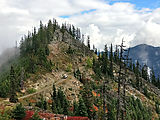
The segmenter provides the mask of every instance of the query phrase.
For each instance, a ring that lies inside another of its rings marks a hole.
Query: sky
[[[124,38],[126,47],[131,47],[140,44],[147,44],[155,46],[160,46],[160,0],[26,0],[0,0],[0,54],[4,49],[15,46],[17,40],[19,42],[22,36],[33,30],[33,27],[39,27],[39,21],[41,20],[45,25],[49,19],[56,18],[60,24],[63,22],[71,23],[80,28],[82,32],[86,35],[90,35],[91,45],[94,44],[98,49],[103,49],[105,44],[109,44],[113,43],[115,45],[121,43],[122,38]]]

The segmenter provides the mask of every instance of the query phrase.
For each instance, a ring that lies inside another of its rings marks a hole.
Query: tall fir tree
[[[17,83],[15,73],[13,66],[11,66],[10,73],[10,81],[11,85],[10,92],[10,96],[9,101],[14,103],[18,102],[17,94],[16,93]]]
[[[72,27],[72,35],[75,39],[76,35],[76,30],[73,24]]]
[[[47,32],[47,42],[50,43],[51,42],[53,38],[52,39],[53,35],[53,25],[51,20],[48,21]]]
[[[19,120],[23,120],[24,116],[25,118],[26,112],[25,114],[25,109],[22,105],[21,103],[17,105],[15,109],[13,109],[12,114],[14,119]]]
[[[157,86],[160,90],[160,81],[159,76],[158,74],[157,81]]]
[[[106,76],[108,73],[108,52],[107,45],[105,45],[105,48],[103,53],[102,54],[102,61],[101,65],[102,73],[104,73]]]
[[[118,61],[118,53],[119,55],[118,50],[118,46],[116,44],[116,49],[114,53],[114,60],[116,64]]]
[[[44,43],[44,29],[42,21],[40,21],[39,36],[39,38],[42,44],[41,45],[45,44]]]
[[[108,48],[106,43],[104,50],[105,55],[107,60],[108,60]]]
[[[146,63],[142,68],[142,78],[144,78],[147,82],[148,80],[148,69]]]
[[[55,101],[52,101],[52,107],[51,108],[53,113],[56,114],[58,113],[57,106]]]
[[[37,48],[38,50],[39,45],[37,37],[36,29],[35,26],[32,34],[32,42],[33,40],[32,44],[33,52],[35,55],[37,52]]]
[[[87,36],[87,45],[90,50],[90,38],[91,37]]]
[[[81,116],[88,116],[87,109],[84,102],[82,98],[79,99],[78,111],[78,115]]]
[[[109,74],[112,78],[113,76],[113,48],[111,43],[110,52],[110,63]]]
[[[53,84],[53,91],[52,98],[55,102],[56,101],[57,95],[55,84]]]
[[[139,91],[141,83],[140,78],[140,70],[139,72],[140,68],[140,65],[138,61],[137,60],[135,69],[136,81],[136,86],[138,89]]]
[[[73,115],[78,116],[78,105],[75,100],[73,103]]]
[[[138,61],[136,62],[135,73],[136,75],[140,76],[140,70],[139,72],[140,68],[140,65]]]
[[[68,115],[69,113],[69,103],[67,99],[65,97],[64,101],[63,112],[64,115]]]
[[[153,68],[152,66],[151,75],[151,80],[152,84],[156,85],[156,80],[155,73]]]

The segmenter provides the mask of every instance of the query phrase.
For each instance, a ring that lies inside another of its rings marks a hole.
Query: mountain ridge
[[[132,58],[133,62],[134,63],[136,64],[137,59],[139,63],[140,63],[141,67],[145,64],[151,69],[153,68],[155,72],[157,77],[158,77],[158,76],[160,73],[160,68],[159,70],[160,64],[160,47],[156,47],[149,45],[145,44],[141,44],[130,48],[130,58]]]

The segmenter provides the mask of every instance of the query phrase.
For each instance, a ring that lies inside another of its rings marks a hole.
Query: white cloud
[[[123,37],[124,37],[126,46],[135,46],[135,45],[144,43],[156,46],[160,46],[160,21],[160,9],[156,9],[152,11],[151,10],[147,8],[140,10],[136,10],[134,6],[135,5],[133,5],[129,3],[116,3],[112,5],[104,5],[105,7],[97,9],[95,12],[84,15],[74,16],[68,19],[76,24],[76,25],[81,27],[83,31],[88,32],[91,36],[92,43],[94,43],[98,45],[96,46],[102,49],[104,44],[108,43],[109,44],[113,43],[114,44],[120,44]],[[94,29],[96,30],[93,30],[93,24],[94,25]],[[90,30],[89,30],[85,28],[90,28]]]
[[[126,46],[132,46],[143,43],[150,44],[156,46],[160,46],[160,8],[153,10],[148,9],[150,8],[144,8],[138,11],[133,4],[127,3],[116,3],[112,5],[107,4],[104,0],[58,0],[60,1],[54,0],[11,0],[1,0],[0,3],[0,45],[0,52],[5,48],[10,47],[14,45],[16,40],[20,40],[21,36],[27,33],[27,31],[32,29],[33,26],[38,26],[40,19],[46,23],[48,19],[57,18],[59,22],[66,21],[74,24],[78,27],[80,27],[83,33],[91,34],[90,35],[92,45],[94,43],[98,48],[103,49],[103,45],[107,43],[108,44],[119,44],[124,36]],[[83,14],[80,13],[85,10],[89,10],[92,9],[96,9],[96,11]],[[65,15],[70,15],[70,18],[65,19],[58,17]]]

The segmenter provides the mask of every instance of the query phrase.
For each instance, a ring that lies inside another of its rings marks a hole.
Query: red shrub
[[[55,116],[54,114],[48,113],[39,113],[39,115],[43,118],[51,118]]]
[[[36,103],[36,100],[32,99],[30,99],[29,102],[32,103]]]
[[[32,116],[34,113],[34,111],[26,111],[26,115],[24,119],[22,120],[29,120]]]
[[[98,111],[99,110],[98,107],[93,104],[93,107],[95,111]]]
[[[52,100],[50,98],[48,101],[49,104],[52,104]]]
[[[93,91],[92,92],[93,96],[95,96],[96,98],[97,94],[97,93]]]
[[[49,118],[47,119],[54,117],[54,114],[48,113],[38,113],[41,118]],[[26,111],[26,117],[22,120],[29,120],[35,112],[33,111]]]

